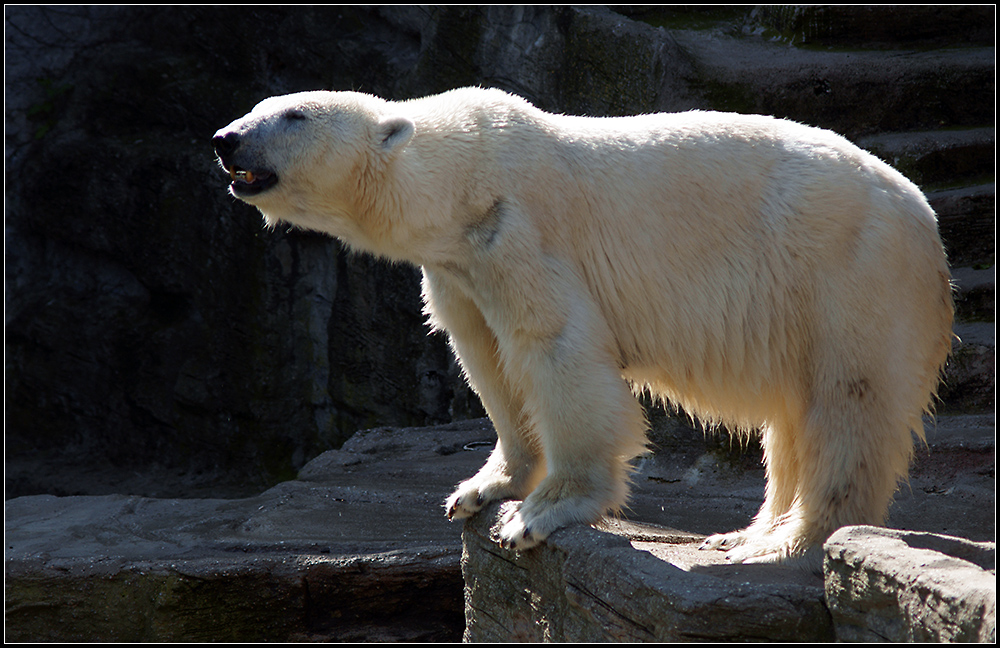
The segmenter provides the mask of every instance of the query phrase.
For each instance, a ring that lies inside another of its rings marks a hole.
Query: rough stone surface
[[[5,638],[9,641],[217,641],[364,640],[455,641],[463,629],[460,526],[447,523],[441,504],[453,485],[483,462],[487,453],[475,441],[489,441],[493,430],[481,420],[420,430],[381,429],[357,434],[340,450],[330,451],[309,464],[299,480],[283,483],[255,497],[243,499],[156,499],[121,495],[68,497],[28,496],[7,501],[5,509]]]
[[[459,640],[467,623],[472,638],[709,639],[830,639],[833,631],[823,600],[822,578],[793,567],[727,565],[724,553],[696,549],[703,535],[744,526],[763,500],[764,477],[758,449],[734,449],[724,437],[705,434],[671,417],[655,419],[652,437],[661,450],[637,464],[632,502],[624,519],[606,522],[600,530],[580,526],[554,535],[544,548],[519,555],[501,550],[488,539],[496,507],[467,523],[464,565],[468,607],[462,605],[462,525],[446,521],[441,504],[456,483],[475,473],[496,441],[488,420],[417,429],[381,428],[357,433],[342,447],[312,460],[295,479],[247,499],[164,499],[117,495],[62,497],[43,495],[11,499],[5,505],[5,638],[10,641],[56,641]],[[980,541],[995,538],[994,417],[943,417],[928,430],[929,448],[918,455],[908,486],[901,491],[890,513],[890,524],[927,533],[950,533]]]
[[[812,563],[788,566],[728,564],[723,552],[697,550],[698,543],[706,534],[745,526],[763,499],[764,471],[733,450],[702,444],[667,421],[653,432],[671,452],[658,452],[639,465],[634,480],[634,496],[625,521],[610,522],[601,527],[619,538],[583,526],[556,533],[541,550],[518,554],[501,549],[491,538],[496,512],[468,522],[464,531],[467,639],[482,641],[544,640],[549,641],[655,641],[748,639],[818,641],[841,638],[841,619],[829,615],[821,577],[811,571]],[[944,533],[995,541],[995,430],[993,416],[977,417],[943,417],[927,427],[929,448],[917,455],[908,485],[902,488],[890,511],[889,525],[913,530],[914,537],[940,537]],[[851,545],[859,557],[871,556],[873,572],[882,568],[883,546]],[[966,605],[976,610],[981,594],[975,590],[965,602],[957,592],[950,600],[957,615]],[[966,575],[960,562],[943,564],[941,580],[959,580]],[[919,628],[909,628],[907,618],[892,618],[898,629],[927,637]],[[892,551],[902,560],[929,560],[895,546]],[[859,637],[857,629],[848,626],[843,637]],[[943,625],[949,621],[949,610],[942,610]],[[849,606],[851,592],[847,592],[841,605]],[[888,585],[884,597],[897,594]],[[933,560],[948,561],[944,553]]]
[[[976,543],[950,536],[870,527],[849,527],[836,532],[826,543],[825,583],[826,599],[833,617],[838,640],[846,641],[945,642],[996,642],[996,543]]]
[[[495,504],[467,524],[463,536],[467,625],[464,640],[475,642],[634,642],[759,640],[774,641],[822,641],[834,638],[833,628],[823,602],[822,580],[776,571],[754,580],[701,572],[696,568],[683,569],[648,552],[636,549],[629,540],[628,533],[649,540],[664,532],[644,526],[613,525],[608,528],[624,532],[624,536],[585,527],[573,527],[553,533],[541,547],[520,554],[498,547],[496,517],[504,512]],[[748,572],[754,568],[723,566],[729,572]],[[700,538],[689,537],[682,539],[689,543]],[[701,558],[699,567],[712,561]],[[669,534],[675,543],[678,534]]]

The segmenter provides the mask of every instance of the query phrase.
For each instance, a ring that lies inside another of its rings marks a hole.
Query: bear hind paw
[[[743,531],[729,532],[731,533],[714,534],[707,537],[699,547],[702,550],[717,550],[728,551],[747,542],[747,534]]]
[[[778,527],[767,530],[755,529],[753,527],[730,533],[709,536],[699,548],[704,549],[715,549],[727,552],[726,558],[727,562],[748,564],[757,563],[785,563],[803,556],[812,545],[804,535],[779,525]]]

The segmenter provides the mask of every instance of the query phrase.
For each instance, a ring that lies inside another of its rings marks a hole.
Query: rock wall
[[[547,110],[598,116],[702,108],[772,113],[868,138],[909,169],[962,169],[926,179],[948,189],[936,202],[953,259],[970,269],[992,268],[995,256],[992,184],[994,104],[993,8],[786,9],[742,7],[721,9],[522,7],[19,7],[6,7],[6,495],[118,492],[165,496],[190,493],[194,482],[219,493],[248,493],[291,476],[310,458],[341,443],[357,429],[381,425],[421,425],[482,414],[439,336],[427,336],[420,312],[417,270],[346,254],[335,240],[297,231],[265,231],[255,210],[228,197],[209,142],[215,130],[270,95],[308,89],[357,89],[399,100],[469,84],[496,86],[521,94]],[[994,341],[980,330],[958,363],[965,372],[950,379],[945,404],[992,408]],[[972,319],[992,321],[994,285],[973,276],[976,290],[963,291]],[[947,129],[957,137],[949,146],[913,146],[880,136]],[[827,48],[849,35],[850,50]],[[126,482],[135,473],[153,476],[145,482]]]
[[[407,65],[389,61],[394,48],[415,54],[414,36],[391,28],[373,12],[348,9],[25,7],[7,9],[8,112],[7,273],[7,461],[94,462],[138,469],[169,468],[168,476],[204,473],[209,481],[230,470],[250,490],[293,476],[306,459],[343,442],[353,431],[380,423],[427,424],[474,412],[442,338],[428,338],[422,326],[417,270],[346,255],[335,240],[299,232],[265,231],[256,211],[229,198],[209,141],[214,131],[266,96],[309,88],[358,88],[398,97],[394,83]],[[87,485],[57,482],[33,469],[8,478],[8,495],[34,492],[87,493]],[[397,42],[383,44],[381,31]]]

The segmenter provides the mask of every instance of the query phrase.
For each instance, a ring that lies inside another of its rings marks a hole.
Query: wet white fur
[[[448,515],[467,518],[492,499],[524,499],[500,530],[506,546],[530,548],[564,524],[593,521],[625,504],[630,460],[644,450],[645,419],[632,391],[647,390],[708,422],[762,432],[767,471],[766,500],[750,527],[708,540],[708,546],[730,549],[735,559],[779,560],[815,546],[842,524],[880,524],[907,465],[950,347],[952,308],[948,270],[933,212],[918,189],[892,168],[833,133],[770,117],[700,112],[616,118],[587,118],[548,114],[503,91],[470,88],[401,103],[355,93],[306,93],[268,99],[228,128],[244,134],[244,154],[279,173],[278,187],[249,201],[259,207],[270,224],[285,222],[331,234],[364,251],[421,266],[426,310],[433,327],[445,331],[500,437],[488,463],[447,500]],[[279,120],[290,107],[307,119]]]

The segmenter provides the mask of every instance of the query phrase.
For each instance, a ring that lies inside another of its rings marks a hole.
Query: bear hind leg
[[[730,560],[741,562],[765,562],[782,561],[802,554],[821,545],[837,528],[849,525],[881,525],[900,480],[905,477],[913,447],[911,429],[920,419],[901,414],[899,406],[891,401],[889,392],[880,393],[865,380],[836,382],[824,396],[816,399],[807,418],[796,431],[795,452],[798,468],[792,504],[775,522],[771,529],[749,539],[730,553]]]
[[[796,449],[796,426],[794,421],[783,418],[775,420],[764,427],[761,440],[763,448],[766,473],[765,497],[762,506],[748,527],[733,532],[710,535],[701,546],[702,549],[718,549],[727,551],[739,546],[760,544],[787,516],[795,502],[800,469]]]

